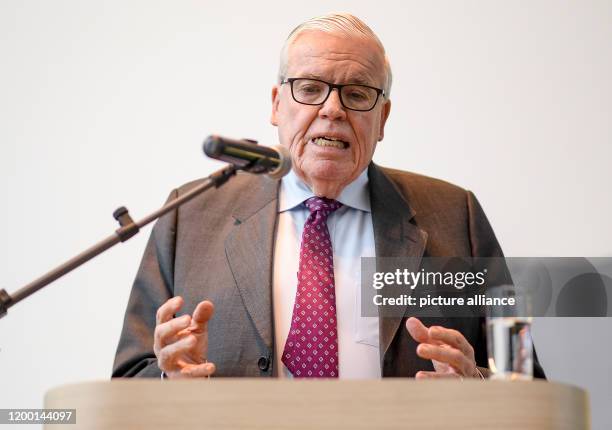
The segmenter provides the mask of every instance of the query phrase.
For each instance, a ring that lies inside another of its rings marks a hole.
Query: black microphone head
[[[218,136],[214,135],[210,135],[204,140],[203,145],[203,150],[206,155],[211,158],[218,159],[223,153],[224,144]]]

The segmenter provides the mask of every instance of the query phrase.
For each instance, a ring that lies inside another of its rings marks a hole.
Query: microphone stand
[[[177,208],[212,187],[218,188],[228,181],[238,171],[250,166],[239,167],[232,164],[227,167],[217,171],[206,178],[204,183],[169,202],[159,209],[137,222],[132,219],[126,207],[121,207],[114,211],[113,216],[119,223],[120,227],[111,235],[37,279],[18,290],[11,295],[4,289],[0,289],[0,318],[6,315],[9,308],[66,274],[77,268],[120,242],[124,242],[138,233],[140,229],[158,218]]]

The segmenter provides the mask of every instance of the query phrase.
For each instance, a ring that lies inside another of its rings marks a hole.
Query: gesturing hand
[[[415,378],[456,378],[471,377],[478,378],[482,377],[476,366],[475,357],[473,348],[459,331],[438,326],[432,326],[428,328],[417,318],[411,317],[406,322],[406,327],[411,336],[419,343],[416,354],[422,358],[432,360],[435,371],[418,371]]]
[[[211,375],[215,370],[214,364],[207,361],[208,334],[207,325],[214,312],[213,304],[209,301],[203,301],[198,304],[192,316],[188,315],[173,318],[183,305],[184,301],[179,295],[168,300],[157,310],[154,337],[154,351],[158,361],[158,366],[169,378],[204,377]]]

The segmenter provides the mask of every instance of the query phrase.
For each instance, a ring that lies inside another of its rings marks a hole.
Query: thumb
[[[430,340],[429,336],[429,332],[426,326],[418,319],[414,317],[410,317],[406,322],[406,327],[409,333],[414,339],[416,341],[420,343],[428,343]]]
[[[192,322],[193,330],[196,331],[201,332],[205,330],[208,322],[212,317],[214,313],[214,306],[212,302],[206,300],[199,303],[194,311],[192,318]]]

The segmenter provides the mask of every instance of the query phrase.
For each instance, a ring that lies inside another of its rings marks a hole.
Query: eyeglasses
[[[380,95],[384,95],[384,90],[366,85],[352,84],[339,85],[316,79],[302,78],[287,78],[280,83],[282,84],[290,84],[292,96],[296,102],[307,105],[322,105],[327,100],[333,89],[337,89],[342,106],[349,110],[360,111],[369,111],[374,108]]]

